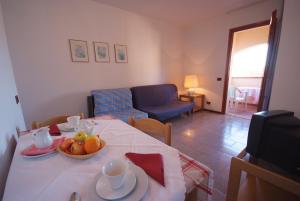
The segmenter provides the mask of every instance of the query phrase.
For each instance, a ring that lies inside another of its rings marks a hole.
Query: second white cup
[[[78,128],[80,123],[80,116],[71,116],[67,118],[67,120],[70,126],[74,128]]]

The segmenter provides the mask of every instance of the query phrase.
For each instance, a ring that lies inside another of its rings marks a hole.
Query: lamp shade
[[[194,88],[198,87],[198,80],[197,75],[186,75],[185,78],[184,83],[184,87],[187,88]]]

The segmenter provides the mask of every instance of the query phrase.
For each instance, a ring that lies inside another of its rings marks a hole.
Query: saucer
[[[55,150],[44,154],[36,155],[21,155],[25,158],[29,158],[30,159],[43,157],[51,154],[55,153]]]
[[[26,158],[36,158],[48,155],[53,153],[56,152],[57,147],[64,141],[65,137],[59,137],[61,138],[54,139],[52,145],[49,146],[44,148],[39,148],[37,147],[33,144],[26,148],[22,151],[21,150],[21,155]]]
[[[75,128],[70,125],[68,124],[70,123],[63,123],[58,125],[60,131],[65,132],[71,132],[75,131]]]
[[[106,177],[102,175],[98,181],[96,185],[96,191],[99,196],[104,199],[109,200],[113,200],[122,198],[129,194],[134,188],[136,184],[136,177],[134,173],[130,170],[129,169],[127,173],[125,176],[123,185],[120,188],[116,189],[112,189]]]
[[[126,196],[122,197],[122,201],[140,201],[144,196],[147,192],[149,184],[149,180],[148,176],[143,169],[135,165],[131,162],[129,162],[129,170],[131,170],[134,174],[136,178],[136,185],[134,189],[128,194]],[[98,192],[97,187],[99,180],[98,181],[96,187],[96,192],[101,199],[99,200],[104,201],[106,200],[100,196]]]

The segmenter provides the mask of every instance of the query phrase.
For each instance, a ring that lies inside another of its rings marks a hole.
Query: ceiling
[[[175,24],[179,26],[188,26],[196,22],[205,20],[236,10],[264,1],[265,0],[93,0],[95,1],[115,7],[136,13],[145,16],[150,17],[169,22]]]

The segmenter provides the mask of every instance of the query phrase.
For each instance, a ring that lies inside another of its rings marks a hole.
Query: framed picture
[[[87,41],[78,40],[70,39],[69,41],[71,54],[71,58],[73,62],[89,62],[88,48]]]
[[[109,44],[104,42],[94,42],[95,61],[97,62],[101,62],[108,63],[110,62],[109,49]]]
[[[127,47],[127,45],[120,45],[116,44],[114,45],[115,51],[115,57],[116,63],[128,63]]]

